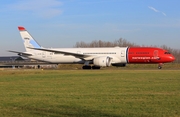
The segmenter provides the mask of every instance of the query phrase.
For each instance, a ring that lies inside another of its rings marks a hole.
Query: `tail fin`
[[[20,27],[20,25],[18,28],[20,32],[20,34],[24,43],[24,44],[26,51],[31,51],[33,50],[29,48],[41,48],[41,47],[33,38],[24,27]]]

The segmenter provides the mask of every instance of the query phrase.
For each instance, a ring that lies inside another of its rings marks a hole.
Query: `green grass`
[[[62,117],[99,117],[97,116],[106,117],[176,117],[180,116],[180,70],[122,70],[116,69],[118,70],[42,70],[14,70],[0,71],[0,117]]]

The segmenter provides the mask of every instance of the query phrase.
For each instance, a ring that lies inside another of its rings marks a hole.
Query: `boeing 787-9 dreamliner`
[[[100,69],[101,67],[118,66],[126,66],[126,64],[132,64],[130,63],[137,64],[158,64],[158,68],[161,69],[163,63],[173,62],[176,58],[170,53],[166,50],[160,48],[152,47],[121,47],[101,48],[45,48],[39,45],[35,40],[28,32],[24,27],[18,27],[21,36],[25,46],[26,52],[10,51],[11,52],[18,53],[19,56],[26,57],[28,58],[46,62],[54,64],[84,64],[82,68],[85,69]]]

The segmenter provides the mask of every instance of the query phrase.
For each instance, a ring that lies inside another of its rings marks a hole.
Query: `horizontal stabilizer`
[[[32,54],[30,53],[25,52],[21,52],[9,50],[8,52],[16,53],[20,56],[32,56]]]

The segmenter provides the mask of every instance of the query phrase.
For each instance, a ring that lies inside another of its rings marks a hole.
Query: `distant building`
[[[1,56],[0,59],[0,68],[10,68],[21,67],[24,65],[14,65],[15,62],[20,61],[24,61],[26,60],[19,56]]]
[[[5,57],[0,57],[0,62],[9,61],[14,61],[19,58],[21,58],[23,60],[21,57],[17,56],[3,56]]]
[[[47,69],[52,68],[57,68],[57,64],[52,64],[45,62],[38,61],[29,59],[25,59],[19,56],[1,56],[0,59],[0,68],[36,68],[34,69],[39,68],[49,68]]]

